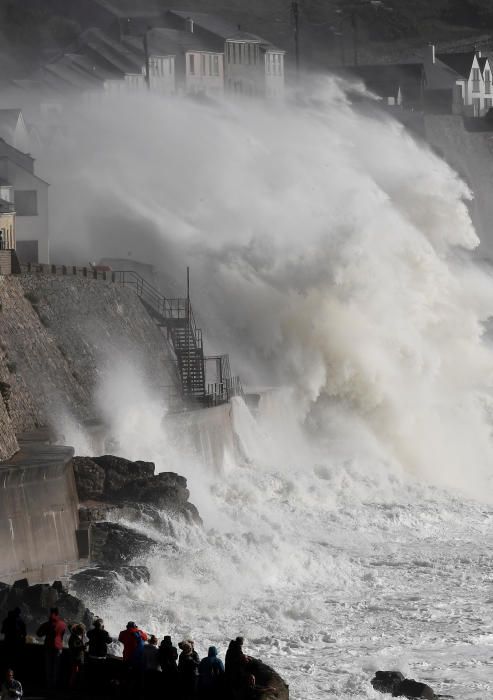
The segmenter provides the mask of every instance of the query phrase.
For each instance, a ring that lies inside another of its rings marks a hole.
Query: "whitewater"
[[[381,697],[368,684],[375,669],[397,669],[459,699],[490,698],[493,690],[491,607],[493,603],[491,549],[493,536],[492,349],[484,328],[493,311],[493,280],[469,255],[480,244],[467,210],[472,195],[453,169],[391,119],[353,105],[344,84],[324,78],[285,105],[268,107],[253,102],[219,103],[152,98],[144,111],[138,98],[127,97],[117,104],[80,104],[70,118],[71,135],[50,152],[59,244],[111,257],[116,243],[131,253],[138,231],[140,260],[153,260],[174,292],[180,283],[179,267],[192,266],[192,298],[211,352],[228,351],[245,384],[266,387],[255,414],[236,398],[224,430],[233,429],[242,448],[214,466],[176,440],[164,417],[168,406],[158,387],[144,380],[137,358],[111,358],[102,369],[97,400],[113,444],[129,459],[152,459],[160,469],[184,474],[205,526],[174,524],[175,538],[154,530],[149,523],[126,523],[168,546],[167,554],[145,553],[141,559],[151,570],[151,582],[136,589],[125,584],[113,599],[89,601],[113,631],[132,618],[148,631],[194,638],[202,654],[212,642],[224,652],[229,639],[243,633],[248,652],[274,666],[289,683],[293,700]],[[83,451],[85,436],[73,434],[71,441]]]

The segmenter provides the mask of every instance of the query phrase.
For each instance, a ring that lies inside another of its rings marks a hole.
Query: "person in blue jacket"
[[[205,700],[215,698],[219,693],[223,686],[224,676],[224,666],[222,661],[218,656],[218,652],[215,646],[210,646],[208,650],[208,656],[201,660],[198,668],[199,676],[199,681],[198,685],[199,691],[199,696]]]

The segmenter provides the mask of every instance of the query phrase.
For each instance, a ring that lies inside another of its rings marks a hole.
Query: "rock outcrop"
[[[172,541],[176,519],[181,519],[191,524],[200,524],[201,520],[197,510],[189,501],[189,492],[186,479],[172,472],[155,474],[155,466],[152,462],[132,461],[112,455],[104,455],[99,457],[76,457],[73,461],[76,486],[81,501],[79,515],[81,526],[89,529],[91,569],[76,573],[71,580],[71,586],[81,595],[88,593],[92,595],[109,596],[117,584],[124,580],[136,583],[149,580],[149,573],[143,563],[155,551],[163,556],[175,547]],[[142,531],[142,525],[147,525],[149,533],[159,533],[156,539]],[[138,527],[130,527],[134,522]]]
[[[18,607],[21,611],[21,615],[26,624],[27,634],[34,635],[40,624],[47,619],[48,612],[51,607],[58,607],[62,618],[68,623],[83,623],[86,627],[91,625],[94,616],[81,600],[67,591],[60,581],[55,582],[51,585],[47,584],[37,584],[30,586],[27,579],[21,579],[11,586],[0,582],[0,620],[4,619],[9,611]]]

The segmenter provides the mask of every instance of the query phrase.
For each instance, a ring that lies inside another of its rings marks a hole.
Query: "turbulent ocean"
[[[130,525],[171,546],[166,556],[148,552],[141,558],[151,571],[150,585],[126,586],[109,602],[91,604],[113,631],[132,618],[146,630],[181,638],[192,635],[201,655],[212,642],[224,653],[230,638],[244,634],[247,652],[274,666],[289,683],[293,700],[377,698],[369,683],[375,669],[396,670],[462,700],[493,696],[493,580],[492,407],[493,353],[486,328],[493,311],[493,280],[488,269],[473,260],[472,251],[480,245],[468,212],[472,195],[456,173],[425,144],[417,141],[392,119],[364,108],[364,91],[323,79],[285,105],[270,108],[248,102],[224,105],[156,99],[144,114],[131,99],[122,108],[85,106],[72,121],[80,166],[59,184],[58,227],[71,217],[78,240],[90,240],[101,256],[110,255],[115,239],[133,251],[138,231],[141,259],[152,259],[176,289],[181,281],[176,268],[188,264],[192,270],[192,299],[211,352],[227,351],[247,387],[262,387],[260,405],[252,413],[239,398],[210,440],[219,442],[232,431],[238,448],[213,465],[206,457],[211,445],[196,453],[183,450],[163,417],[167,408],[157,386],[143,382],[136,359],[124,358],[103,370],[99,403],[123,457],[154,460],[159,468],[185,474],[205,526],[176,526],[172,542],[143,523]],[[69,199],[74,186],[86,196]]]

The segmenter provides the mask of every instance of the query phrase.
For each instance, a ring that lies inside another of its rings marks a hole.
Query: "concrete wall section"
[[[20,452],[8,462],[0,465],[0,580],[10,582],[25,576],[31,581],[50,581],[62,575],[78,561],[76,534],[78,523],[78,501],[71,462],[73,449],[35,443],[30,445],[24,445]]]

